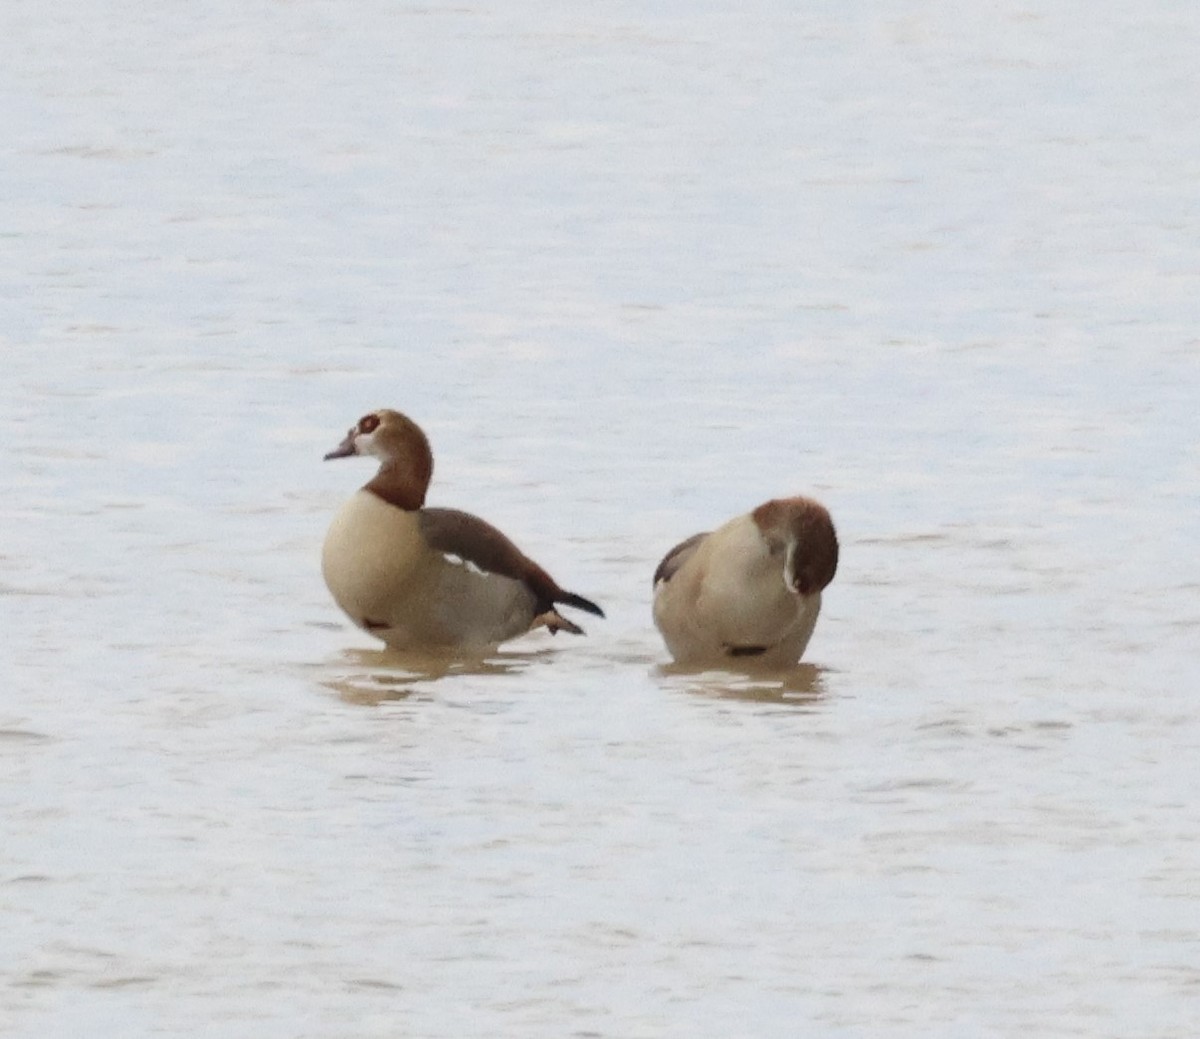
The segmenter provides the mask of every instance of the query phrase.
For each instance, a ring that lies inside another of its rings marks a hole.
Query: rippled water
[[[1200,131],[1196,119],[1200,10],[1190,3],[932,4],[725,4],[428,6],[373,1],[149,5],[101,1],[64,6],[11,3],[1,17],[0,435],[0,777],[0,1031],[7,1035],[596,1036],[986,1035],[1191,1037],[1200,1018],[1200,722],[1195,705],[1200,668]],[[509,532],[565,584],[607,607],[583,639],[528,637],[480,666],[433,670],[383,656],[342,621],[322,586],[317,561],[325,524],[368,469],[319,461],[364,409],[403,407],[429,431],[439,460],[432,501],[476,510]],[[804,667],[785,679],[672,671],[649,620],[650,572],[670,544],[773,495],[815,493],[838,520],[844,555]]]

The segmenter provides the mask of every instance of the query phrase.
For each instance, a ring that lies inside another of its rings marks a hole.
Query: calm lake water
[[[394,0],[12,3],[0,15],[0,437],[0,1032],[6,1036],[437,1037],[1193,1037],[1200,1017],[1200,307],[1200,7],[1191,2],[747,3],[413,5]],[[439,462],[431,502],[480,512],[608,614],[581,639],[531,635],[477,667],[436,672],[384,656],[340,618],[317,565],[325,525],[370,467],[320,461],[360,413],[383,404],[406,410],[428,430]],[[813,493],[834,512],[844,550],[804,667],[786,678],[673,672],[649,618],[650,574],[665,548],[775,495]]]

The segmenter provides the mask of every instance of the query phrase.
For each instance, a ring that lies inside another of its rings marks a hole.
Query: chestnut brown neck
[[[433,471],[432,455],[427,438],[417,425],[406,419],[398,437],[387,437],[390,449],[374,478],[365,485],[366,489],[385,501],[402,509],[413,511],[423,507]]]

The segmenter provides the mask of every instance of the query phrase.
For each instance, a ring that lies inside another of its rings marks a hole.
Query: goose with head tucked
[[[330,525],[322,551],[322,574],[335,601],[355,625],[395,649],[453,653],[480,653],[539,627],[583,635],[582,629],[558,611],[557,605],[570,606],[601,617],[605,615],[594,602],[565,590],[498,529],[472,514],[455,509],[425,507],[425,500],[434,465],[428,437],[410,417],[389,408],[363,415],[325,460],[363,455],[379,460],[377,474],[342,506]]]
[[[696,534],[670,549],[654,573],[653,618],[676,662],[687,665],[789,667],[797,663],[811,638],[821,606],[821,594],[836,575],[839,542],[828,510],[807,496],[771,500],[709,532]]]

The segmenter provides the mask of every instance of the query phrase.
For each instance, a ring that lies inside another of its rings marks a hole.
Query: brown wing
[[[655,571],[652,583],[656,587],[660,580],[668,581],[687,561],[703,539],[707,537],[709,532],[703,532],[693,535],[675,546],[663,557]]]
[[[582,597],[563,590],[548,573],[521,552],[509,538],[489,523],[471,514],[456,509],[438,508],[423,508],[417,514],[422,535],[431,548],[441,553],[456,556],[486,572],[501,575],[524,583],[537,598],[539,612],[550,609],[553,603],[562,603],[580,608],[599,616],[605,616],[597,605]]]

